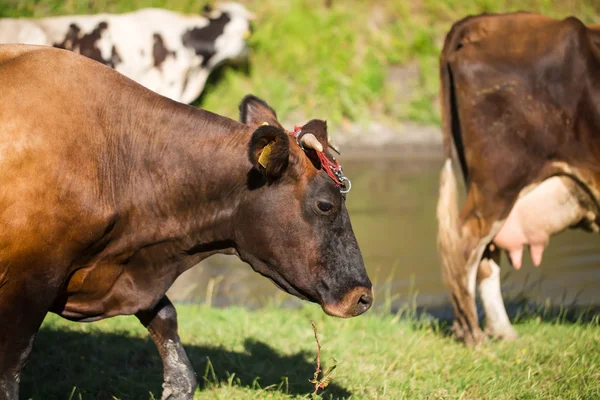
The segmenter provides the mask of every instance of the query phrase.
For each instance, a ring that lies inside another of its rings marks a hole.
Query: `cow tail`
[[[460,126],[456,109],[451,71],[446,61],[447,51],[451,41],[447,38],[440,64],[441,84],[441,104],[443,127],[444,164],[441,173],[437,210],[438,234],[437,240],[438,248],[441,258],[443,275],[450,290],[455,289],[461,276],[460,272],[464,267],[465,262],[459,224],[459,205],[457,179],[452,160],[453,150],[455,148],[460,163],[463,168],[463,175],[466,181],[466,172],[464,164],[464,157],[461,156],[462,146],[460,135]],[[451,37],[452,32],[447,36]]]
[[[442,261],[442,268],[444,277],[448,286],[453,286],[457,273],[464,264],[459,226],[458,194],[457,183],[451,159],[446,159],[441,172],[440,181],[439,197],[437,207],[438,236],[437,238],[438,248]]]

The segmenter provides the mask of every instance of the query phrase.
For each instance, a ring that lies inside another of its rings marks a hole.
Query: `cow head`
[[[255,129],[248,144],[248,155],[252,167],[248,174],[248,191],[236,214],[238,230],[236,240],[240,257],[251,265],[256,271],[269,278],[285,291],[300,298],[319,303],[327,314],[340,317],[351,317],[359,315],[369,309],[373,300],[372,286],[365,269],[361,253],[354,235],[345,203],[345,196],[323,169],[313,147],[327,151],[327,137],[326,122],[314,119],[301,127],[304,135],[312,134],[313,143],[305,142],[305,151],[296,143],[296,139],[285,131],[277,119],[275,112],[263,101],[253,96],[247,96],[240,105],[241,121]]]

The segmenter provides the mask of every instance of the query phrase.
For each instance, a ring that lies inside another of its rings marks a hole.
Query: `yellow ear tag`
[[[262,123],[261,126],[268,126],[269,124],[269,123],[265,121],[265,122]]]
[[[266,169],[269,162],[269,158],[272,151],[272,148],[273,142],[271,142],[265,146],[262,151],[259,157],[258,162],[262,167]]]

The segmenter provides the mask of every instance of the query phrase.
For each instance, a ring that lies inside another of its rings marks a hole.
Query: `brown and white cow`
[[[586,26],[573,16],[561,21],[529,13],[469,17],[456,23],[446,37],[440,64],[445,163],[442,171],[437,215],[439,227],[438,242],[455,315],[454,327],[456,336],[470,344],[479,343],[484,337],[479,325],[475,301],[475,288],[478,283],[486,317],[486,332],[494,338],[514,338],[516,334],[508,319],[501,295],[499,272],[499,247],[506,250],[514,267],[520,267],[524,247],[529,247],[534,264],[540,265],[543,250],[552,235],[571,226],[598,232],[600,191],[600,28]],[[466,201],[459,214],[456,182],[452,158],[460,165],[467,189]]]
[[[345,205],[345,196],[326,170],[333,157],[327,152],[327,129],[324,120],[311,120],[296,131],[296,139],[282,128],[273,109],[255,97],[247,96],[240,105],[243,124],[157,95],[106,66],[68,51],[39,46],[0,45],[0,260],[0,399],[17,399],[19,377],[40,324],[49,310],[71,320],[89,322],[118,315],[135,314],[150,332],[164,362],[164,399],[191,399],[197,381],[178,336],[176,312],[165,293],[179,274],[214,253],[235,254],[291,295],[319,303],[327,314],[349,318],[364,313],[372,304],[372,289]]]
[[[131,79],[160,94],[180,102],[191,103],[201,94],[209,73],[222,63],[240,60],[248,55],[246,40],[250,33],[250,21],[254,16],[239,3],[222,3],[215,8],[205,10],[205,15],[185,15],[162,9],[142,9],[131,13],[64,16],[38,19],[10,18],[0,19],[0,44],[16,43],[52,46],[69,50],[86,56],[113,68]]]

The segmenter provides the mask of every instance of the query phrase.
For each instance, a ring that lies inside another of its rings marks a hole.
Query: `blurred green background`
[[[253,93],[266,99],[278,112],[283,120],[301,120],[307,117],[321,117],[337,123],[376,119],[388,124],[403,120],[410,120],[431,124],[439,124],[437,63],[444,36],[453,22],[470,14],[524,10],[535,11],[556,17],[575,15],[587,23],[600,22],[600,0],[316,0],[239,0],[258,16],[250,42],[252,50],[248,67],[224,68],[213,75],[196,105],[227,116],[236,117],[238,101],[247,93]],[[42,17],[58,15],[107,12],[120,13],[146,7],[160,7],[186,13],[199,13],[208,0],[0,0],[0,17]]]

